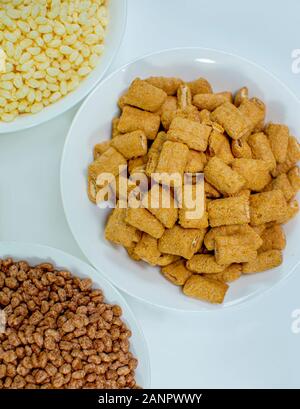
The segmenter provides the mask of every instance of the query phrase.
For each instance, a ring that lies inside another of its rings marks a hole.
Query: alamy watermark
[[[300,74],[300,49],[294,49],[293,51],[292,49],[291,57],[293,61],[292,62],[292,67],[291,65],[292,73],[295,74]]]
[[[97,189],[96,202],[99,208],[138,208],[159,209],[184,208],[186,212],[185,217],[190,220],[200,219],[203,215],[205,210],[205,201],[204,178],[203,173],[187,173],[183,175],[177,172],[171,173],[152,173],[150,181],[147,175],[142,172],[135,172],[127,178],[128,171],[126,166],[119,166],[119,172],[116,178],[113,173],[100,173],[95,180]]]
[[[291,330],[293,334],[300,334],[300,309],[296,309],[292,312],[291,317],[293,321],[292,320]]]

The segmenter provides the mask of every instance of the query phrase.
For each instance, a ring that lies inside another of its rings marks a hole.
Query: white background
[[[261,299],[252,302],[241,309],[205,314],[175,313],[150,307],[130,297],[126,297],[142,326],[149,345],[152,368],[152,387],[157,388],[280,388],[300,388],[300,334],[292,334],[292,311],[300,308],[300,271],[296,271],[290,279]],[[300,2],[296,0],[275,1],[271,0],[244,2],[237,0],[129,0],[127,28],[120,51],[110,71],[141,55],[169,47],[200,46],[215,48],[234,53],[252,60],[265,67],[281,79],[300,97],[300,74],[293,74],[291,68],[291,51],[300,47],[299,25],[300,11]],[[0,136],[0,240],[13,240],[37,242],[59,248],[84,259],[69,230],[64,215],[60,196],[59,177],[60,159],[65,137],[75,111],[69,112],[46,124],[20,133]]]

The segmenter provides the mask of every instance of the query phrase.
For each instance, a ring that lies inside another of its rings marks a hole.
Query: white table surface
[[[151,307],[130,297],[126,297],[142,326],[148,342],[152,367],[152,388],[300,388],[300,334],[294,334],[291,329],[293,311],[300,308],[300,271],[296,271],[292,278],[262,298],[249,304],[241,309],[207,314],[175,313]],[[276,1],[271,0],[244,2],[236,0],[185,0],[129,0],[127,30],[119,53],[112,66],[111,71],[139,56],[165,48],[187,46],[203,46],[228,51],[253,60],[268,69],[281,79],[300,97],[300,74],[293,74],[291,54],[293,49],[300,48],[299,29],[300,2],[296,0]],[[0,240],[14,240],[35,242],[59,248],[81,258],[85,259],[72,236],[65,219],[60,196],[59,175],[60,159],[65,137],[75,111],[69,112],[41,126],[19,133],[0,136]]]

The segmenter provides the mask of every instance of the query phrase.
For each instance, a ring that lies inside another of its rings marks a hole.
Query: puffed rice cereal
[[[49,106],[77,88],[80,83],[96,66],[103,51],[103,45],[108,19],[107,0],[0,0],[0,61],[0,110],[0,121],[10,122],[20,115],[40,112],[43,108]],[[3,69],[4,61],[3,53],[5,53],[5,70]]]

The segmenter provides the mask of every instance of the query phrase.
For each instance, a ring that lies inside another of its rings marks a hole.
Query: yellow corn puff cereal
[[[278,220],[285,217],[287,213],[287,204],[284,195],[281,190],[272,190],[274,191],[260,193],[256,194],[250,196],[250,205],[251,225],[257,225],[262,224]]]
[[[280,250],[269,250],[258,254],[257,258],[253,261],[248,263],[243,264],[243,274],[248,274],[266,271],[267,270],[275,268],[281,265],[283,260],[282,259],[282,254]]]
[[[154,175],[155,181],[158,176],[160,183],[166,182],[167,185],[169,185],[170,178],[173,174],[182,177],[187,163],[189,150],[185,144],[171,141],[166,141],[163,145],[155,172],[155,173],[159,175]],[[172,184],[176,184],[176,180],[175,182]]]
[[[205,179],[219,191],[224,194],[233,194],[239,192],[244,186],[246,181],[244,177],[234,170],[233,170],[225,163],[222,160],[215,156],[216,157],[211,158],[208,163],[205,167],[204,171]]]
[[[231,146],[232,152],[235,158],[240,158],[251,159],[253,156],[251,148],[249,144],[248,143],[248,138],[243,137],[237,140],[232,140]]]
[[[212,274],[219,273],[225,270],[226,266],[227,265],[222,265],[216,261],[215,257],[214,255],[206,254],[195,254],[187,263],[187,267],[190,271],[201,274],[203,273],[208,274]]]
[[[150,77],[145,80],[145,81],[154,86],[163,90],[167,95],[171,96],[176,94],[179,86],[183,84],[183,82],[181,79],[173,77]]]
[[[249,92],[247,87],[243,87],[237,91],[234,97],[234,104],[237,108],[238,107],[242,104],[243,101],[248,99]]]
[[[265,105],[262,101],[257,98],[252,98],[250,99],[244,99],[241,103],[239,107],[240,112],[249,119],[252,124],[252,130],[256,131],[261,129],[265,119],[266,109]]]
[[[241,277],[242,273],[242,264],[236,264],[234,263],[227,267],[223,272],[214,274],[203,274],[204,279],[205,278],[209,278],[217,280],[225,283],[229,283],[233,282],[237,280]]]
[[[170,281],[176,285],[180,286],[184,285],[186,281],[192,274],[186,267],[185,265],[185,261],[181,259],[162,268],[161,271],[164,276]]]
[[[285,234],[281,226],[280,225],[276,225],[269,228],[265,229],[261,236],[263,241],[263,243],[259,250],[261,252],[263,252],[269,250],[283,250],[286,246],[286,239]]]
[[[300,174],[299,167],[297,166],[293,167],[288,173],[288,178],[291,185],[295,193],[299,191],[300,189]]]
[[[229,287],[228,285],[217,280],[202,277],[199,275],[193,275],[187,280],[183,288],[183,291],[185,295],[199,299],[208,302],[212,303],[221,304],[224,300],[224,298]]]
[[[129,106],[125,106],[122,112],[117,128],[120,133],[127,133],[138,130],[142,130],[146,135],[148,139],[153,140],[157,135],[159,129],[160,123],[160,116],[150,112],[143,111],[139,109]]]
[[[136,244],[134,251],[134,253],[139,259],[144,261],[152,265],[157,265],[158,260],[161,255],[160,251],[158,249],[158,240],[153,237],[143,232],[141,240]]]
[[[287,126],[283,125],[275,124],[271,123],[265,128],[265,132],[268,136],[273,153],[275,158],[278,163],[282,163],[286,160],[288,147],[289,137],[289,130]]]
[[[186,165],[185,172],[188,173],[198,173],[203,172],[205,166],[207,162],[207,159],[205,153],[197,151],[190,149],[188,155],[187,163]]]
[[[105,228],[105,238],[110,241],[116,244],[122,245],[128,248],[139,241],[141,236],[140,232],[134,227],[129,225],[125,222],[126,210],[127,209],[115,208],[111,213],[108,220],[107,224]]]
[[[143,131],[138,130],[129,133],[116,136],[111,142],[111,145],[123,155],[127,159],[135,158],[137,157],[146,155],[147,151],[147,137]]]
[[[228,265],[234,263],[238,263],[251,262],[255,260],[257,256],[257,251],[249,240],[245,235],[239,234],[234,235],[226,236],[217,236],[215,239],[215,257],[218,264],[224,265]]]
[[[264,161],[269,164],[268,165],[270,171],[272,171],[276,166],[276,160],[272,151],[271,146],[269,140],[266,135],[262,132],[258,132],[260,133],[255,133],[250,136],[247,141],[252,151],[253,157],[255,159],[259,159]]]
[[[187,84],[189,87],[193,96],[199,94],[211,94],[212,92],[212,88],[210,84],[206,79],[202,78],[199,78],[195,80],[187,83]]]
[[[164,232],[164,228],[160,221],[155,218],[149,211],[143,208],[130,208],[126,209],[126,213],[125,222],[130,225],[143,232],[147,233],[155,238],[160,238]]]
[[[239,196],[237,197],[231,197],[222,199],[218,199],[213,201],[208,204],[208,213],[210,226],[213,227],[236,224],[246,224],[250,222],[250,215],[249,200],[243,196]]]
[[[269,172],[269,167],[267,163],[263,160],[251,159],[246,159],[243,158],[239,159],[235,159],[232,164],[232,169],[242,176],[246,182],[244,186],[246,188],[258,192],[262,191],[271,181],[271,176]]]
[[[154,112],[158,110],[162,105],[167,98],[167,94],[162,89],[155,86],[146,81],[136,78],[131,84],[127,92],[123,97],[124,103],[147,111]]]
[[[184,229],[176,224],[172,229],[166,229],[162,237],[160,238],[158,247],[161,253],[171,254],[180,256],[186,259],[190,259],[199,250],[202,245],[206,229]]]
[[[195,121],[193,121],[183,118],[177,117],[173,119],[168,132],[167,135],[168,140],[185,143],[189,148],[199,151],[205,151],[207,147],[208,143],[208,139],[211,131],[211,127],[202,124]]]
[[[273,179],[271,183],[267,186],[265,190],[267,191],[276,190],[280,190],[282,191],[287,202],[291,200],[295,195],[295,191],[292,186],[287,175],[286,174],[282,174],[277,177],[278,178]]]
[[[199,110],[203,110],[205,109],[209,111],[213,111],[217,108],[223,104],[227,102],[231,102],[232,97],[231,93],[216,93],[218,94],[206,93],[207,94],[200,93],[202,94],[198,94],[193,97],[193,103]]]
[[[211,157],[216,156],[221,159],[224,163],[229,164],[234,160],[234,157],[232,153],[229,141],[224,134],[217,131],[213,129],[210,135],[209,140],[209,154]]]
[[[165,130],[168,130],[172,121],[175,117],[177,113],[177,98],[173,96],[168,96],[161,108],[160,110],[161,120],[163,126]]]
[[[164,226],[168,228],[172,228],[175,224],[177,220],[178,216],[178,209],[171,191],[168,189],[159,185],[154,185],[148,192],[144,197],[142,201],[143,206],[149,210]]]
[[[210,118],[220,124],[225,130],[228,135],[234,140],[239,139],[245,135],[249,135],[251,131],[252,125],[250,121],[234,104],[228,102],[215,109],[212,113]]]

